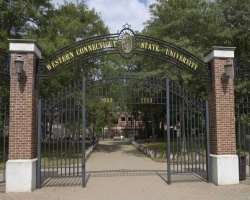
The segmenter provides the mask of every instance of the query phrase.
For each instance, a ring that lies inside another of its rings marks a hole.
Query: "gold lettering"
[[[148,46],[148,50],[152,50],[152,44],[149,44]]]
[[[115,40],[113,40],[113,47],[114,49],[117,45],[117,41]]]
[[[92,46],[90,45],[88,45],[87,48],[89,52],[93,51]]]
[[[187,58],[185,57],[183,57],[183,63],[186,64],[186,62]]]
[[[46,68],[50,71],[52,68],[50,64],[47,64]]]
[[[143,43],[144,42],[140,43],[140,48],[144,49],[145,48],[145,44]]]
[[[169,49],[167,47],[165,53],[167,55],[169,55]]]
[[[159,52],[160,50],[159,49],[159,45],[154,45],[154,51]]]

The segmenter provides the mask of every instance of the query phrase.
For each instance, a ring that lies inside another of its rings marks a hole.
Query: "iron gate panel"
[[[9,75],[9,66],[8,61],[9,63],[8,53],[3,50],[0,49],[0,183],[5,182],[5,164],[8,158],[8,141],[9,121],[9,80],[10,82]]]
[[[244,176],[249,177],[250,175],[250,100],[249,85],[248,85],[250,74],[249,66],[245,63],[242,63],[242,61],[236,58],[235,65],[235,117],[236,139],[237,149],[237,153],[239,157],[239,168],[240,168],[239,172],[240,180],[244,180]]]
[[[83,187],[85,184],[85,126],[84,122],[85,118],[83,102],[84,84],[80,81],[73,84],[49,98],[40,100],[39,116],[40,122],[38,122],[38,145],[39,171],[38,186],[42,185],[46,179],[54,177],[83,177],[82,183]],[[89,146],[91,142],[87,141],[86,145]]]
[[[208,179],[208,149],[208,121],[207,102],[200,97],[196,96],[187,90],[182,86],[173,81],[169,81],[169,111],[170,109],[169,122],[167,128],[169,131],[169,136],[170,142],[169,146],[170,150],[169,161],[170,159],[170,167],[171,173],[193,173],[197,174],[205,179]]]
[[[238,154],[245,157],[245,162],[240,162],[240,168],[242,166],[241,165],[245,165],[246,169],[246,176],[250,176],[250,158],[249,160],[250,154],[250,95],[248,94],[237,94],[236,97],[236,132],[237,148]]]
[[[9,124],[8,126],[9,118],[9,104],[8,99],[4,98],[5,97],[0,97],[0,183],[3,182],[5,182],[5,164],[8,158],[8,132]]]

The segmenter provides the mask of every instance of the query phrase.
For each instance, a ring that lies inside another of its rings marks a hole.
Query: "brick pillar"
[[[36,151],[37,147],[36,140],[36,102],[37,98],[36,77],[36,72],[37,60],[41,57],[41,53],[34,41],[20,40],[10,40],[9,51],[10,49],[10,111],[9,134],[9,159],[6,165],[6,192],[25,192],[32,191],[36,185],[36,167],[37,157]],[[16,70],[16,62],[17,58],[23,60],[23,70],[19,81]]]
[[[235,109],[234,96],[234,68],[233,70],[234,53],[235,47],[213,47],[212,51],[205,57],[205,61],[208,62],[210,70],[211,82],[208,102],[209,100],[210,134],[210,153],[211,173],[210,175],[211,181],[218,185],[235,184],[239,183],[239,174],[238,157],[236,154],[236,143],[235,120],[235,114],[234,107]],[[228,67],[230,74],[230,78],[228,79],[223,78],[225,71],[225,66],[230,66],[230,64],[232,68]]]

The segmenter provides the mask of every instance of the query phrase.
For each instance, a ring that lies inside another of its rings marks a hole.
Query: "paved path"
[[[91,171],[114,170],[120,170],[124,169],[127,170],[166,170],[166,163],[154,162],[149,158],[145,157],[142,153],[138,152],[129,142],[123,141],[125,142],[119,141],[100,141],[100,142],[95,151],[88,160],[87,165],[87,171]]]
[[[6,194],[0,193],[0,200],[52,200],[73,200],[77,199],[86,200],[167,200],[165,199],[174,200],[250,200],[250,179],[243,184],[231,186],[222,186],[218,187],[201,181],[196,178],[188,176],[175,176],[173,184],[168,186],[159,175],[145,174],[131,176],[118,173],[107,177],[101,176],[91,176],[87,183],[87,187],[84,189],[78,186],[66,187],[45,187],[32,193],[18,193]],[[119,170],[123,169],[130,170],[143,170],[146,172],[149,170],[164,170],[165,166],[164,163],[157,163],[147,158],[136,150],[132,145],[122,144],[118,142],[101,142],[98,148],[91,156],[88,161],[87,166],[87,171],[98,171]]]

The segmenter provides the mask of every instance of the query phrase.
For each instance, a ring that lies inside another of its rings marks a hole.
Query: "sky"
[[[85,1],[89,8],[94,9],[95,9],[98,14],[100,15],[104,22],[109,28],[111,32],[115,33],[119,30],[121,30],[122,26],[127,23],[130,25],[133,30],[137,30],[140,31],[143,29],[144,25],[145,22],[150,19],[149,5],[155,2],[157,0],[85,0]],[[52,0],[52,2],[56,5],[58,5],[63,4],[64,0]],[[68,0],[66,1],[73,2],[79,2],[82,0]]]

